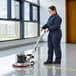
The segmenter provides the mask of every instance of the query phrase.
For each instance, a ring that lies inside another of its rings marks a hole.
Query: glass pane
[[[39,4],[39,0],[28,0],[26,1],[32,2],[38,4]]]
[[[1,0],[0,3],[0,18],[7,18],[7,0]]]
[[[36,37],[38,36],[38,27],[37,29],[38,25],[37,23],[30,23],[32,22],[28,23],[30,22],[25,22],[25,27],[24,28],[25,32],[24,30],[25,34],[25,38]]]
[[[25,3],[24,8],[24,18],[25,20],[29,20],[30,16],[29,5],[29,3]]]
[[[12,10],[11,12],[12,14],[12,18],[19,19],[19,2],[17,1],[11,0],[12,5],[11,3]]]
[[[7,40],[15,39],[19,39],[20,38],[19,34],[20,32],[19,28],[20,30],[20,26],[19,22],[9,21],[0,21],[0,41]]]
[[[37,7],[33,6],[33,21],[37,21]]]

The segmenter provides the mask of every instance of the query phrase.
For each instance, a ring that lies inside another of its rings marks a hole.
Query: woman
[[[48,58],[46,62],[43,63],[46,64],[61,64],[61,46],[60,45],[62,34],[60,27],[62,21],[61,17],[57,14],[57,11],[55,6],[50,6],[48,9],[48,11],[51,16],[49,18],[47,23],[42,27],[41,31],[44,30],[46,30],[46,32],[49,31],[48,40]],[[56,56],[55,61],[53,61],[53,55],[54,51]]]

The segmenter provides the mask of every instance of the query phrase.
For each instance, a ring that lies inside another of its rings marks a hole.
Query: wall
[[[65,42],[66,41],[65,37],[66,39],[65,34],[65,0],[40,0],[40,4],[41,8],[40,10],[40,14],[41,18],[40,16],[41,20],[41,28],[47,21],[49,16],[48,9],[49,6],[54,5],[57,7],[57,11],[58,13],[61,17],[63,21],[62,20],[62,24],[61,27],[63,36],[62,37],[62,42]],[[47,41],[47,34],[46,34],[43,39],[45,41]]]
[[[21,46],[24,46],[31,43],[31,44],[36,43],[36,42],[38,38],[29,38],[31,39],[26,38],[28,39],[18,40],[12,41],[0,42],[0,51],[6,49],[13,48]],[[43,39],[39,40],[42,41],[42,40]]]

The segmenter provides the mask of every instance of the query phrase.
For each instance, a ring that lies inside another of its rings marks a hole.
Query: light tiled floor
[[[0,51],[0,76],[76,76],[76,58],[75,60],[76,56],[76,45],[74,44],[66,44],[62,43],[61,45],[62,49],[62,61],[61,65],[49,65],[45,66],[44,67],[43,62],[46,61],[47,57],[47,52],[48,48],[47,47],[47,43],[40,43],[38,49],[36,50],[38,50],[35,54],[35,63],[34,68],[20,69],[14,69],[12,66],[13,62],[14,64],[16,60],[16,54],[21,53],[26,53],[24,54],[31,53],[32,51],[32,49],[34,45],[30,45],[21,47],[14,48],[12,49],[4,50]],[[55,59],[55,56],[54,57]]]

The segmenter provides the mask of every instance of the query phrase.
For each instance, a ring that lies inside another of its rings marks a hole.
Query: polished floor
[[[34,48],[34,44],[20,47],[15,48],[11,49],[4,50],[0,50],[0,76],[76,76],[76,58],[75,60],[76,56],[76,45],[74,44],[66,44],[62,43],[61,45],[62,49],[62,61],[61,65],[43,65],[43,62],[46,61],[47,57],[47,52],[48,48],[47,47],[47,43],[40,43],[38,49],[37,47],[37,52],[33,55],[35,55],[35,60],[34,58],[35,63],[34,67],[30,68],[26,68],[22,69],[18,68],[20,69],[16,69],[12,67],[12,64],[16,62],[16,55],[19,53],[26,53],[24,54],[31,53],[32,51],[33,46]],[[54,57],[55,59],[55,54]]]

